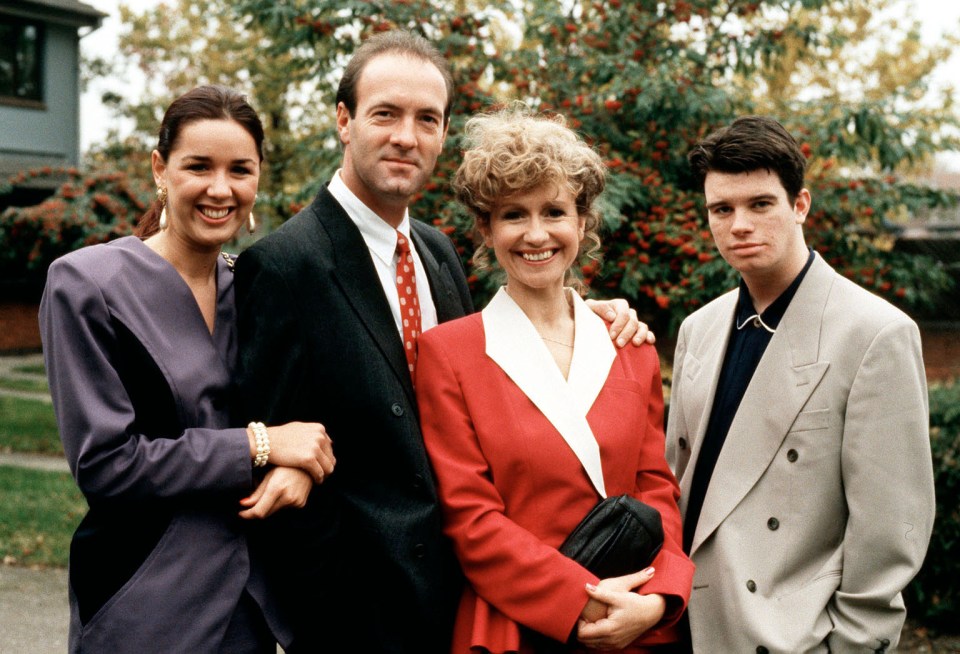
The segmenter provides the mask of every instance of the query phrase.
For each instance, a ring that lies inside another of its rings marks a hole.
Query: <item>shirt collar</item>
[[[753,305],[747,285],[741,277],[736,321],[737,329],[742,329],[749,325],[759,328],[765,328],[772,333],[776,330],[791,301],[810,267],[815,257],[813,249],[809,248],[808,258],[803,268],[792,282],[781,294],[762,314],[758,314]]]
[[[332,178],[328,186],[328,190],[341,205],[358,228],[365,242],[372,253],[388,265],[392,264],[396,249],[397,238],[393,227],[387,223],[361,201],[345,184],[338,169]],[[409,214],[406,210],[398,230],[411,242]]]

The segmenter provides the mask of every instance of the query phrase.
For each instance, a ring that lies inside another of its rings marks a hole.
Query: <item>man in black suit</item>
[[[315,487],[304,510],[282,512],[256,526],[255,548],[281,586],[294,627],[293,643],[280,643],[290,652],[447,653],[462,580],[452,550],[444,536],[435,485],[422,442],[401,317],[401,297],[396,285],[398,240],[411,241],[423,330],[473,311],[463,268],[450,240],[433,227],[409,218],[406,206],[431,176],[447,132],[454,85],[447,64],[431,43],[401,31],[381,34],[366,41],[347,65],[337,93],[337,128],[343,148],[342,167],[311,205],[239,256],[236,268],[240,358],[236,418],[277,423],[297,420],[322,422],[334,441],[337,469],[323,485]],[[620,339],[629,338],[637,325],[634,317]],[[594,310],[613,313],[613,306],[601,305]]]

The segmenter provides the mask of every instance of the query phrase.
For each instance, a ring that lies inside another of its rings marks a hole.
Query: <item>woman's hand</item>
[[[332,441],[327,434],[323,425],[319,423],[292,422],[283,425],[266,427],[270,443],[270,454],[267,461],[274,465],[301,469],[310,475],[316,483],[322,483],[325,477],[333,472],[336,461],[333,452]],[[256,446],[252,430],[248,428],[248,435],[250,439],[252,456],[256,455]]]
[[[622,649],[661,620],[665,610],[665,600],[660,594],[641,595],[631,591],[653,578],[654,568],[648,568],[629,575],[601,580],[597,586],[586,585],[589,600],[582,613],[578,628],[578,638],[584,645],[596,649]]]
[[[305,506],[310,492],[313,486],[313,481],[309,475],[299,468],[281,467],[275,467],[267,472],[264,478],[251,495],[240,500],[240,504],[246,508],[239,513],[240,517],[246,519],[262,519],[285,507],[301,508]]]
[[[652,579],[655,570],[652,566],[643,570],[623,576],[604,579],[598,582],[598,586],[606,590],[628,592],[642,585]],[[588,601],[581,613],[581,621],[594,622],[607,616],[607,604],[591,597]]]

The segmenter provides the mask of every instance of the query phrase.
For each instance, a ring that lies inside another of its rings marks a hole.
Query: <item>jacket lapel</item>
[[[691,445],[691,454],[685,468],[686,474],[676,471],[681,478],[681,512],[685,513],[693,475],[707,427],[729,338],[729,332],[737,304],[737,291],[731,291],[719,299],[712,314],[702,319],[711,327],[696,333],[697,342],[688,343],[682,366],[682,381],[685,396],[683,409],[686,413],[684,420],[687,425],[696,425],[696,432],[688,435]]]
[[[180,425],[192,424],[196,419],[189,414],[197,410],[197,403],[210,386],[227,387],[236,357],[236,338],[232,275],[222,258],[217,260],[217,314],[214,333],[210,334],[199,307],[188,286],[173,266],[134,236],[111,242],[110,247],[121,248],[129,259],[124,278],[115,283],[126,288],[115,297],[135,298],[137,302],[113,301],[113,294],[107,298],[113,314],[133,335],[155,363],[168,385],[178,408]],[[164,307],[162,314],[156,314],[155,307]]]
[[[463,316],[463,309],[456,292],[450,270],[446,263],[440,263],[435,256],[428,241],[420,234],[421,230],[429,228],[415,220],[410,220],[411,234],[419,257],[424,266],[430,285],[431,294],[437,313],[438,322],[442,323]]]
[[[336,200],[323,188],[315,201],[315,213],[331,241],[334,265],[333,274],[347,301],[355,311],[361,323],[369,333],[403,386],[411,402],[415,403],[414,391],[401,341],[382,286],[370,257],[368,249],[359,231]]]
[[[502,369],[557,430],[580,461],[598,494],[606,497],[598,443],[586,419],[586,415],[603,386],[615,356],[615,351],[602,322],[575,296],[576,334],[569,381],[564,379],[532,323],[502,287],[482,313],[487,355]]]
[[[821,318],[834,277],[833,271],[818,255],[797,291],[767,348],[747,388],[722,449],[710,483],[691,548],[691,555],[734,509],[757,483],[773,459],[794,422],[829,367],[830,361],[818,361],[821,330]]]
[[[575,325],[575,333],[574,350],[566,383],[572,400],[584,417],[588,414],[606,382],[612,365],[616,357],[616,351],[604,323],[582,300],[574,291],[568,291],[573,298]]]

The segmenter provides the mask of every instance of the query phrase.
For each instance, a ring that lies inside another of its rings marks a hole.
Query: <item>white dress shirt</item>
[[[409,213],[405,212],[402,222],[396,230],[362,202],[344,183],[338,169],[328,186],[328,190],[344,209],[350,218],[357,226],[368,249],[390,307],[401,341],[403,337],[399,298],[396,287],[396,275],[398,256],[396,250],[397,237],[395,231],[399,231],[407,237],[414,261],[417,290],[421,313],[421,333],[438,324],[436,308],[433,302],[428,279],[417,251],[415,241],[411,238]]]

